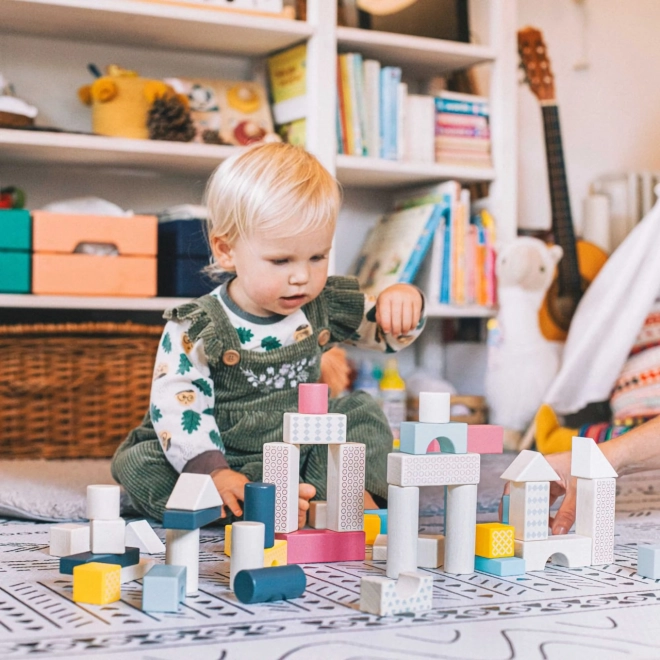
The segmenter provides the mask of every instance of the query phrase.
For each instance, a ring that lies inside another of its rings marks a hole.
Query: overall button
[[[237,365],[240,361],[240,356],[237,350],[228,350],[223,353],[222,359],[223,363],[227,366],[233,366]]]
[[[331,335],[329,330],[328,329],[324,329],[319,332],[318,338],[318,342],[319,346],[325,346],[330,340]]]

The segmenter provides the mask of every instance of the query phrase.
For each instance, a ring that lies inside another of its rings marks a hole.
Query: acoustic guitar
[[[540,103],[542,110],[551,205],[553,241],[563,247],[563,256],[558,265],[555,279],[539,312],[539,321],[542,333],[549,340],[565,340],[572,317],[583,293],[607,260],[607,254],[595,245],[581,240],[576,241],[571,213],[560,128],[558,107],[555,97],[554,80],[542,34],[538,29],[527,27],[518,32],[518,47],[527,82]]]

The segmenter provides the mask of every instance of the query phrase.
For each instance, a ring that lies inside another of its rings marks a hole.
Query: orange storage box
[[[121,296],[150,297],[157,294],[157,216],[138,215],[130,217],[61,214],[42,211],[33,211],[33,227],[32,293],[36,294],[56,295]],[[93,246],[102,246],[103,250],[113,254],[88,254],[90,250],[98,249]]]

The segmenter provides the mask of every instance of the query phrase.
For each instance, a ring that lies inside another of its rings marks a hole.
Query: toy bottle
[[[401,422],[406,420],[406,392],[405,383],[398,371],[397,359],[391,358],[386,363],[382,378],[380,382],[380,389],[383,411],[388,420],[394,439],[394,445],[397,445],[400,438],[400,428]]]

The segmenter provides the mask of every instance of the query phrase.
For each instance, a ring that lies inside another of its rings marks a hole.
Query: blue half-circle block
[[[259,482],[253,482],[245,484],[244,495],[244,521],[262,522],[265,526],[265,531],[264,548],[270,548],[274,546],[275,538],[275,506],[276,488],[274,484]]]
[[[306,575],[300,566],[295,564],[281,566],[244,570],[237,573],[234,582],[234,592],[239,601],[245,604],[293,599],[299,597],[304,593],[306,586]]]

